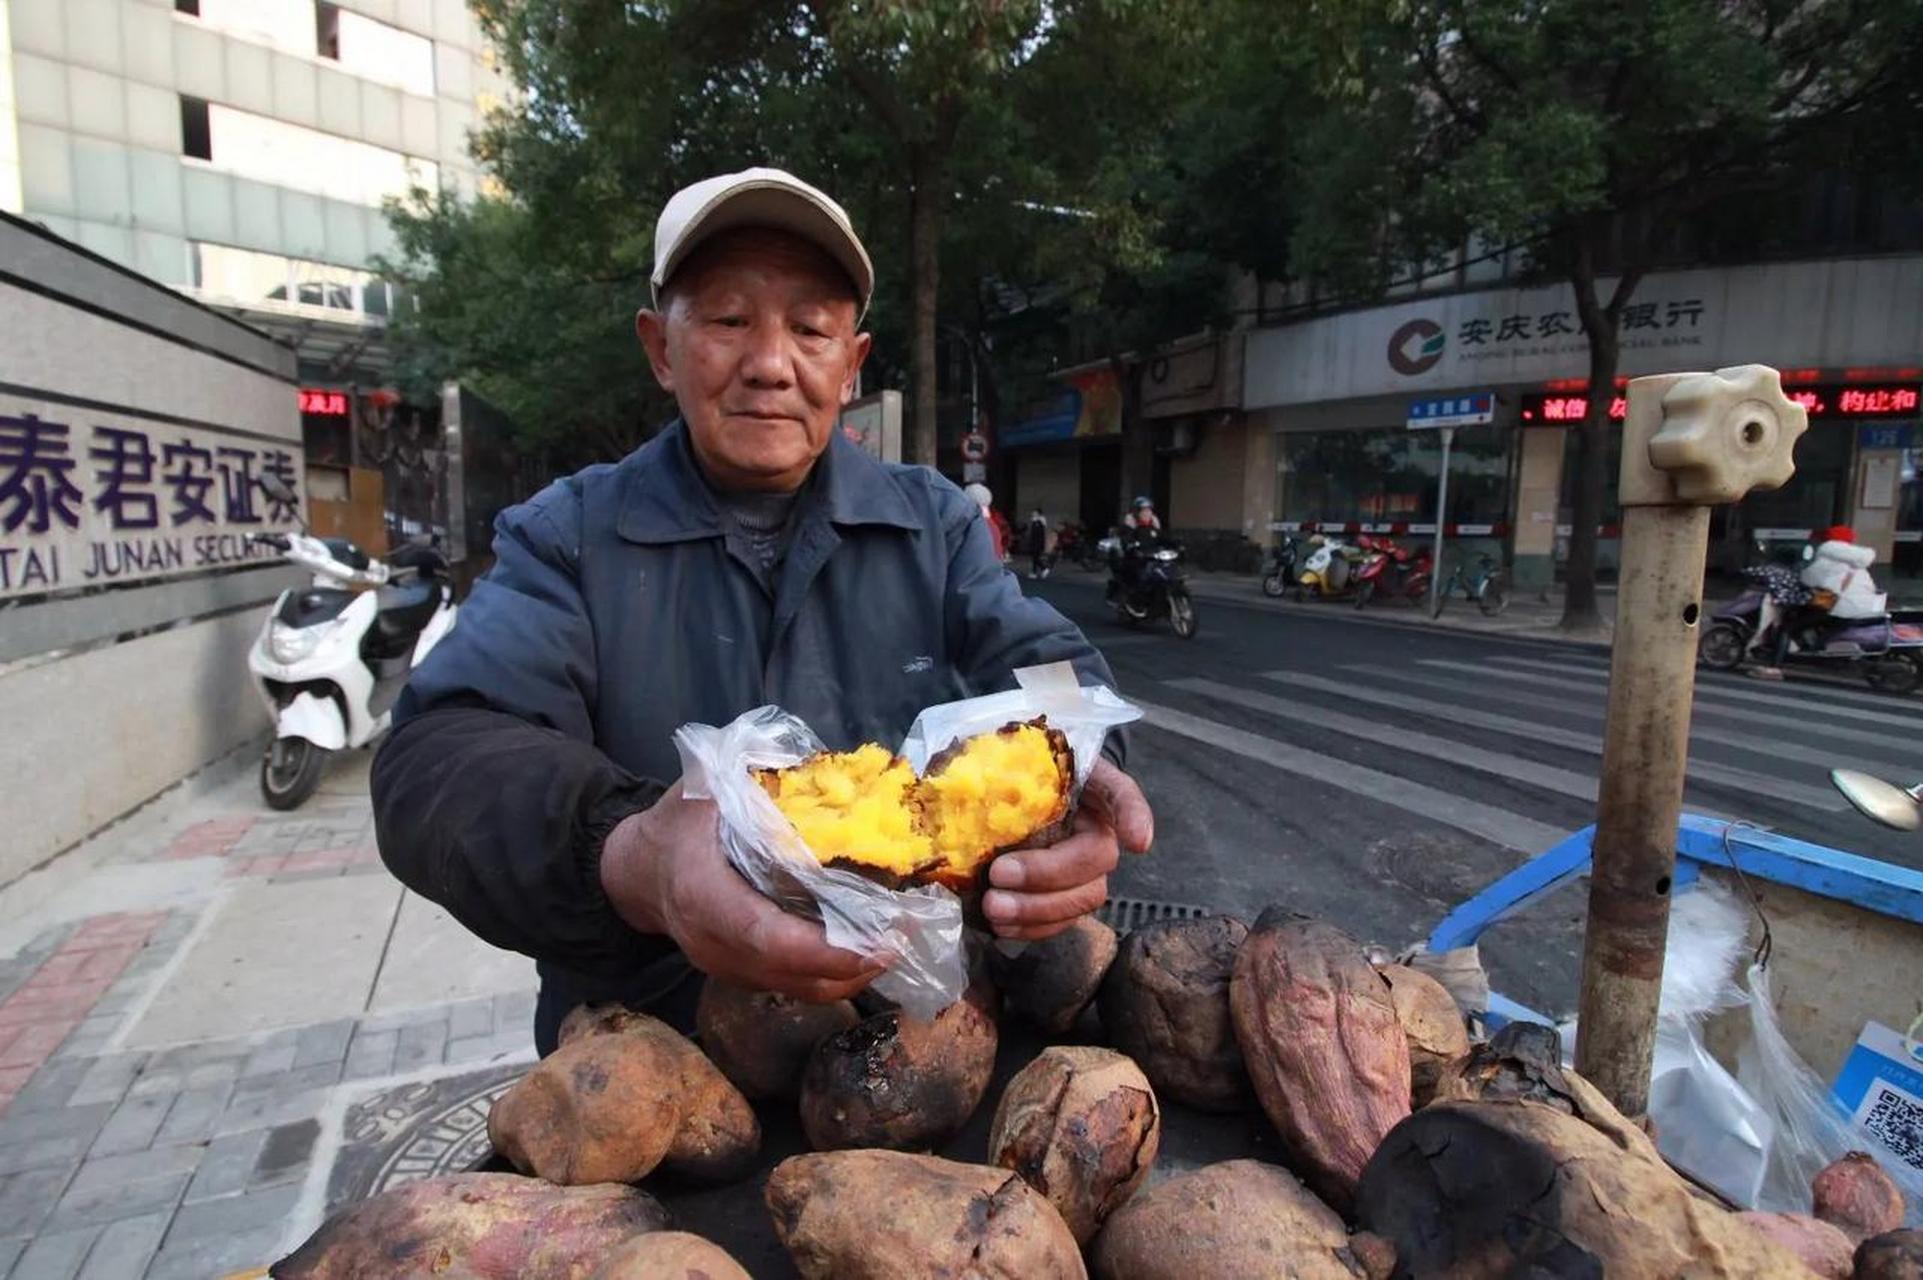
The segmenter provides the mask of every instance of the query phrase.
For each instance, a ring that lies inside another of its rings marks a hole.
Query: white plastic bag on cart
[[[684,796],[713,800],[719,811],[722,846],[732,865],[758,890],[788,910],[822,921],[829,945],[864,955],[889,957],[889,968],[872,985],[914,1018],[929,1018],[961,997],[967,982],[961,903],[952,892],[937,885],[893,890],[848,870],[822,866],[749,771],[794,766],[826,748],[803,720],[769,705],[744,714],[726,726],[684,725],[674,737],[682,761]],[[1076,760],[1077,788],[1086,781],[1109,729],[1141,716],[1106,687],[1080,688],[1069,663],[1017,670],[1018,690],[928,708],[918,717],[901,752],[919,774],[933,755],[956,739],[1043,715],[1067,736]]]
[[[1742,953],[1747,949],[1747,911],[1728,890],[1701,880],[1673,900],[1652,1064],[1649,1109],[1659,1151],[1669,1163],[1740,1206],[1754,1208],[1762,1185],[1773,1129],[1770,1117],[1705,1048],[1703,1022],[1714,1012],[1743,1005],[1746,996],[1735,978]],[[1573,1052],[1577,1027],[1572,1021],[1563,1025],[1565,1053]]]
[[[1809,1212],[1811,1180],[1825,1167],[1850,1151],[1864,1151],[1871,1155],[1902,1191],[1907,1202],[1905,1225],[1923,1228],[1923,1176],[1851,1121],[1824,1083],[1790,1046],[1777,1021],[1768,971],[1760,964],[1748,970],[1751,1041],[1739,1055],[1738,1080],[1772,1118],[1775,1134],[1758,1208],[1781,1212]]]

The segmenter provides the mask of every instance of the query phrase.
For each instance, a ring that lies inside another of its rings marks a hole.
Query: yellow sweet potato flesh
[[[997,852],[1022,845],[1061,821],[1067,812],[1074,771],[1065,738],[1040,718],[969,738],[934,758],[925,777],[916,779],[906,762],[873,743],[845,753],[823,753],[787,769],[755,771],[755,777],[821,864],[846,866],[897,883],[942,883],[961,890]]]

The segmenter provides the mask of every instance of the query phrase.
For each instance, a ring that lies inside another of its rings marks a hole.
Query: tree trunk
[[[1586,413],[1577,430],[1577,480],[1565,577],[1565,609],[1559,626],[1565,630],[1593,630],[1601,621],[1597,603],[1596,576],[1598,529],[1602,519],[1607,481],[1607,433],[1614,429],[1608,419],[1620,353],[1616,323],[1622,304],[1627,301],[1627,289],[1619,285],[1607,308],[1600,303],[1593,271],[1580,267],[1570,273],[1579,315],[1588,338],[1589,369]]]
[[[942,187],[939,160],[925,147],[916,146],[910,150],[911,379],[913,396],[906,461],[933,467],[937,464],[938,441],[937,422],[938,385],[937,322]]]

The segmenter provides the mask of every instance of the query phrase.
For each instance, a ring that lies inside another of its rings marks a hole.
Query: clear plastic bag
[[[1851,1121],[1825,1085],[1787,1042],[1777,1021],[1767,968],[1759,964],[1748,970],[1751,1041],[1739,1054],[1738,1080],[1773,1120],[1775,1132],[1758,1207],[1773,1212],[1809,1212],[1812,1179],[1825,1167],[1852,1150],[1871,1154],[1906,1196],[1906,1226],[1923,1227],[1923,1178]]]
[[[691,799],[711,799],[719,811],[722,846],[732,865],[761,892],[792,912],[821,920],[829,945],[861,954],[890,956],[890,966],[873,988],[916,1018],[929,1018],[961,997],[967,981],[960,900],[940,885],[893,890],[850,871],[822,866],[749,770],[795,766],[826,747],[802,720],[771,705],[744,714],[726,726],[684,725],[674,736],[683,766],[683,794]],[[1142,714],[1103,686],[1081,688],[1069,663],[1017,670],[1018,690],[931,707],[918,717],[901,752],[919,774],[933,755],[957,739],[1042,715],[1067,735],[1076,761],[1076,788],[1087,781],[1108,730]]]

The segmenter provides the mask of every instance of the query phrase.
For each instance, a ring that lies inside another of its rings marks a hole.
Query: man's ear
[[[637,335],[659,385],[671,394],[676,390],[668,351],[666,315],[661,312],[643,308],[637,314],[635,324]]]
[[[850,403],[854,398],[858,380],[857,376],[872,347],[872,337],[870,333],[863,332],[856,335],[853,345],[853,355],[845,374],[840,393],[840,400],[843,405]]]

